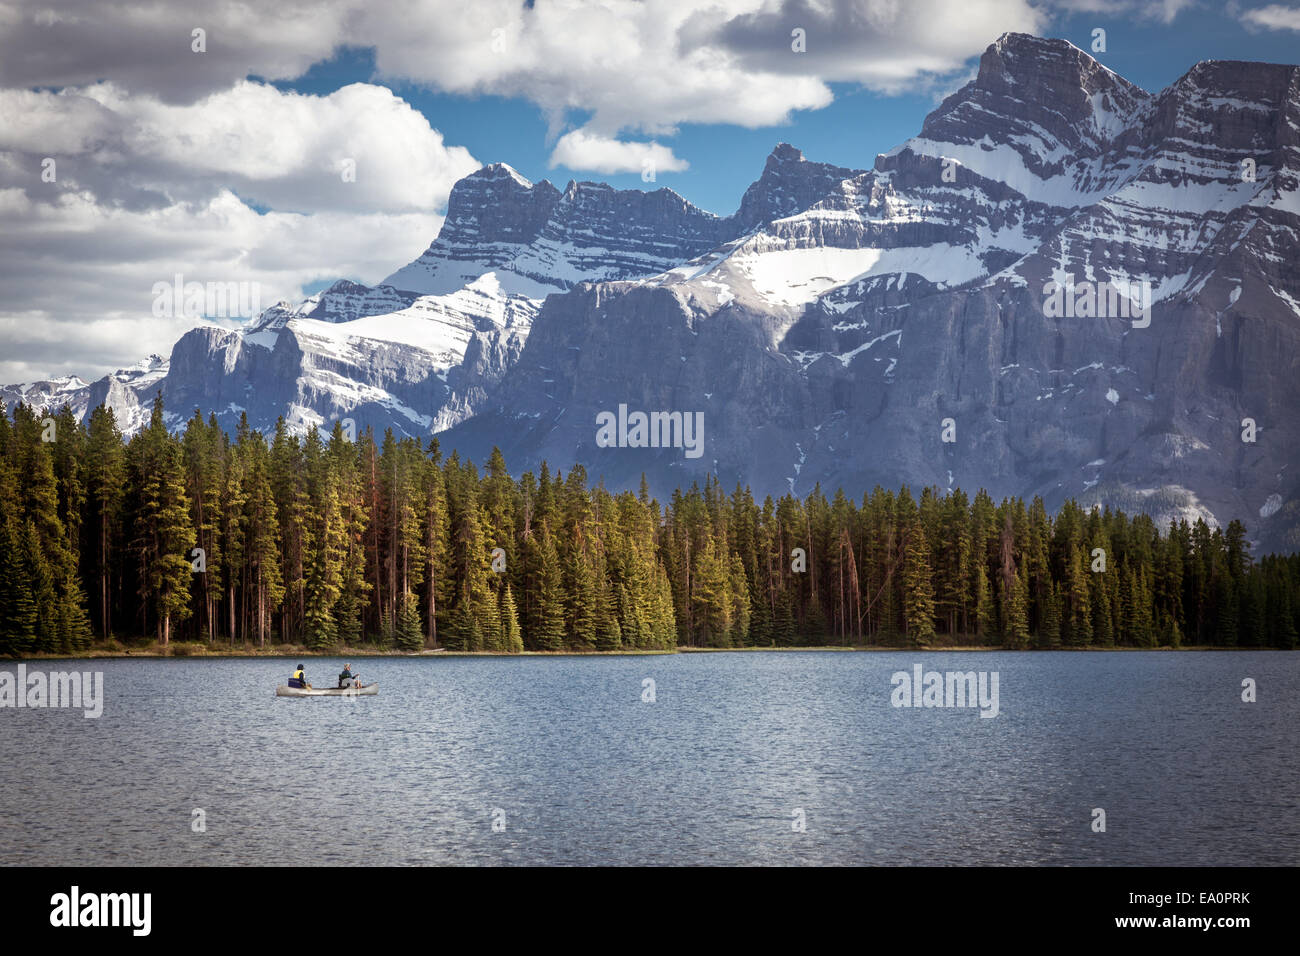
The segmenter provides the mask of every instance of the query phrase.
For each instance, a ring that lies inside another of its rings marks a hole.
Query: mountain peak
[[[843,180],[857,175],[860,171],[807,160],[799,149],[783,142],[777,144],[767,158],[762,175],[746,190],[736,217],[745,228],[791,215],[818,201],[838,186]]]
[[[1033,88],[1035,84],[1047,83],[1051,86],[1044,94],[1067,97],[1076,89],[1088,94],[1117,90],[1130,97],[1146,98],[1147,93],[1106,67],[1085,51],[1064,39],[1039,37],[1027,34],[1009,32],[1002,35],[987,48],[981,57],[978,74],[972,85],[979,88],[1001,93],[1016,87]]]
[[[778,164],[796,162],[806,162],[805,157],[801,150],[785,142],[777,144],[769,155],[767,162],[768,168]]]
[[[919,139],[908,142],[915,152],[941,156],[961,155],[962,164],[993,180],[1006,181],[1007,149],[1019,156],[1010,158],[1013,167],[1022,167],[1028,178],[1012,170],[1016,189],[1028,195],[1036,189],[1033,181],[1049,179],[1064,172],[1067,164],[1076,167],[1074,173],[1086,179],[1090,166],[1111,148],[1113,140],[1127,130],[1151,95],[1125,80],[1068,41],[1007,32],[983,53],[976,78],[945,99],[925,120]]]
[[[1192,89],[1225,97],[1229,97],[1277,109],[1293,94],[1300,85],[1297,81],[1300,68],[1295,65],[1235,60],[1205,60],[1194,65],[1164,92],[1181,95]]]
[[[496,162],[482,167],[467,177],[487,182],[503,180],[508,179],[525,188],[531,189],[534,184],[520,174],[511,166],[502,162]]]

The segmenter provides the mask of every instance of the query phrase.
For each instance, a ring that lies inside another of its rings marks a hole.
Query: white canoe
[[[295,688],[285,685],[281,685],[276,688],[276,696],[289,697],[347,696],[378,695],[378,682],[359,687],[339,688]]]

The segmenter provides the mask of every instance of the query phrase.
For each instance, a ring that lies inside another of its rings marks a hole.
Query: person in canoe
[[[338,683],[338,688],[345,688],[360,684],[356,676],[350,671],[350,663],[345,664],[344,670],[340,673]]]
[[[311,689],[311,685],[307,682],[303,665],[300,664],[288,682],[289,687],[294,688]]]

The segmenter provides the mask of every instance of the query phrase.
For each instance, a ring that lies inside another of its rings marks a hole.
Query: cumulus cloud
[[[746,69],[790,75],[813,74],[827,81],[853,82],[881,92],[895,93],[921,86],[958,69],[1004,32],[1038,32],[1047,20],[1043,10],[1023,0],[827,0],[789,0],[783,3],[765,3],[758,8],[723,19],[704,13],[691,17],[684,34],[701,49],[720,48],[729,51]]]
[[[405,5],[400,18],[368,11],[358,29],[376,49],[378,69],[385,75],[410,78],[452,92],[525,96],[552,114],[574,109],[590,112],[593,125],[607,134],[624,128],[656,135],[671,133],[677,124],[724,122],[751,127],[784,123],[794,110],[821,108],[831,102],[831,91],[817,75],[792,76],[765,68],[750,69],[726,46],[689,41],[685,28],[703,14],[716,22],[761,7],[759,0],[719,0],[701,15],[698,4],[681,0],[607,0],[599,5],[565,0],[526,6],[512,0],[481,0],[450,15],[438,4]]]
[[[262,308],[281,300],[299,301],[304,285],[348,277],[371,283],[379,281],[399,263],[415,259],[441,227],[442,217],[436,214],[258,213],[227,190],[200,204],[179,203],[160,209],[135,211],[98,204],[89,194],[67,192],[55,203],[34,203],[20,189],[0,189],[0,285],[6,292],[0,310],[0,381],[16,382],[63,374],[95,376],[132,364],[151,351],[167,356],[176,339],[196,322],[185,318],[157,318],[152,315],[153,286],[181,274],[186,282],[257,282]]]
[[[1173,22],[1180,13],[1197,5],[1201,0],[1043,0],[1041,6],[1044,11],[1052,15],[1090,13],[1112,18],[1123,18],[1141,21],[1159,21],[1166,24]]]
[[[281,299],[300,299],[304,285],[345,277],[373,283],[419,254],[436,235],[452,183],[480,165],[464,148],[447,145],[423,115],[383,87],[357,83],[323,97],[284,92],[263,83],[242,82],[188,105],[172,104],[107,83],[56,92],[0,89],[0,285],[6,292],[0,307],[0,381],[19,381],[58,373],[99,374],[134,362],[147,350],[167,354],[172,343],[193,321],[151,317],[152,285],[181,273],[188,282],[258,282],[263,307]]]
[[[1247,27],[1260,28],[1271,30],[1288,30],[1300,32],[1300,7],[1294,7],[1277,4],[1271,4],[1260,8],[1250,9],[1243,12],[1241,19]]]
[[[578,129],[567,133],[558,140],[550,158],[550,167],[562,166],[576,170],[590,170],[606,174],[657,172],[680,172],[690,167],[687,162],[675,156],[671,149],[656,142],[623,142],[586,129]]]
[[[361,5],[353,0],[278,0],[274,3],[252,4],[236,0],[64,0],[0,0],[0,87],[57,87],[90,85],[106,78],[134,91],[153,94],[169,102],[192,102],[252,75],[274,80],[299,77],[314,63],[328,58],[336,47],[349,39],[349,25]],[[203,29],[205,52],[195,52],[194,32]]]
[[[22,0],[0,0],[0,85],[15,87],[86,85],[103,78],[169,102],[189,102],[230,87],[246,76],[292,79],[345,44],[373,48],[380,76],[413,80],[448,92],[526,97],[552,115],[584,110],[594,128],[609,136],[623,129],[664,136],[681,123],[729,123],[750,127],[785,123],[794,111],[821,108],[832,100],[829,81],[850,81],[891,92],[957,68],[1006,30],[1036,31],[1047,19],[1040,6],[1024,0],[715,0],[705,6],[691,0],[556,0],[528,5],[515,0],[401,0],[380,4],[357,0],[295,0],[255,6],[238,0],[176,0],[163,5],[143,1],[62,0],[53,8]],[[794,53],[790,32],[797,27],[807,32],[806,53]],[[206,29],[207,52],[192,53],[191,32]]]
[[[453,183],[479,166],[466,149],[447,145],[422,114],[381,85],[353,84],[324,97],[285,92],[265,84],[245,81],[190,105],[169,105],[150,95],[135,95],[110,82],[58,92],[0,89],[0,147],[28,172],[0,179],[0,185],[24,185],[36,200],[53,191],[40,179],[40,158],[53,158],[63,188],[88,190],[102,200],[156,206],[211,198],[219,183],[256,204],[282,210],[382,212],[428,212],[442,208]]]

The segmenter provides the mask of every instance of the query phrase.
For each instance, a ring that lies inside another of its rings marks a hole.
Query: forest
[[[1040,499],[995,501],[985,492],[874,489],[857,501],[840,490],[756,501],[746,487],[726,492],[712,479],[657,502],[646,491],[612,493],[577,468],[511,477],[499,451],[480,469],[438,443],[364,431],[350,442],[340,424],[296,438],[281,421],[268,438],[242,422],[233,438],[197,410],[183,428],[169,432],[159,396],[147,426],[126,442],[110,408],[98,406],[81,423],[68,408],[46,418],[21,403],[0,419],[0,655],[76,653],[112,641],[404,651],[592,651],[789,646],[1059,648],[1221,646],[1295,648],[1300,630],[1300,555],[1252,557],[1244,525],[1176,522],[1165,532],[1149,517],[1065,503],[1053,517]]]

